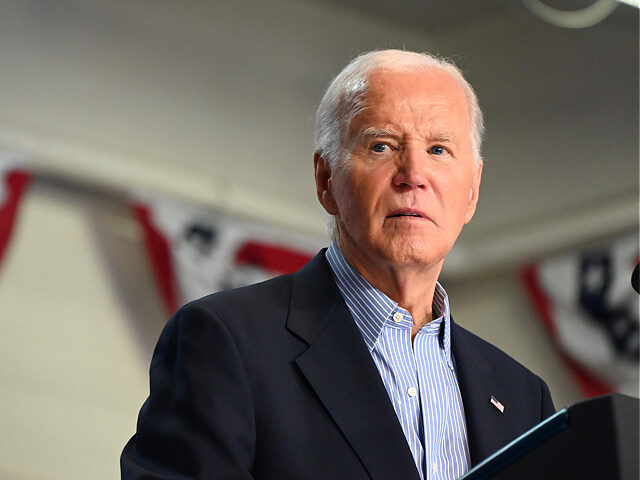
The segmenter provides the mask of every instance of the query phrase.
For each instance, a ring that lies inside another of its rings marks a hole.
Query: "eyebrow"
[[[396,137],[397,135],[393,132],[388,130],[371,127],[364,129],[361,135],[363,137],[373,137],[377,138],[382,137]]]
[[[437,142],[450,143],[454,144],[456,143],[455,136],[450,134],[444,133],[434,134],[430,139],[432,141]]]
[[[395,132],[389,130],[372,127],[369,127],[364,130],[361,135],[362,138],[371,137],[377,138],[390,137],[399,137]],[[430,142],[440,142],[447,143],[456,144],[455,136],[451,134],[447,133],[436,133],[428,138]]]

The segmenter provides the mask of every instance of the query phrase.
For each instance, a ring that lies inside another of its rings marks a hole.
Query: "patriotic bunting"
[[[245,285],[268,279],[276,275],[294,272],[308,262],[323,245],[320,239],[310,238],[262,224],[243,220],[170,200],[147,196],[136,198],[132,203],[133,211],[143,230],[145,244],[163,300],[169,313],[173,313],[181,304],[216,291]]]
[[[522,278],[531,299],[545,327],[576,379],[584,395],[588,397],[615,391],[638,397],[639,355],[639,344],[638,295],[631,287],[631,274],[638,261],[638,235],[634,233],[589,250],[546,259],[537,264],[526,267],[522,273]]]

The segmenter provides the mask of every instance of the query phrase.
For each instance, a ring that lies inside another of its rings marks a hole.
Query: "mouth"
[[[418,210],[412,209],[399,209],[392,212],[385,218],[410,218],[427,219],[428,217],[422,212]]]

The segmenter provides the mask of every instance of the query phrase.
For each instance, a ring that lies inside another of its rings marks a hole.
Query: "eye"
[[[375,143],[371,148],[372,151],[378,153],[383,153],[387,151],[389,147],[387,144],[383,143]]]
[[[447,151],[445,147],[438,145],[434,145],[436,146],[433,146],[428,149],[428,153],[430,153],[436,155],[443,155],[447,153]]]

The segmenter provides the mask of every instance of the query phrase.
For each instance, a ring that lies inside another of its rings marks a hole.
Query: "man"
[[[482,119],[473,91],[453,65],[427,55],[393,50],[367,53],[352,61],[331,83],[318,108],[314,162],[318,199],[332,219],[333,244],[297,273],[244,288],[215,294],[186,305],[170,320],[159,341],[151,366],[151,393],[140,414],[137,432],[122,454],[122,478],[169,479],[408,479],[457,478],[478,462],[555,411],[545,383],[502,352],[453,323],[446,293],[437,280],[445,258],[476,207],[482,170],[480,151]]]

